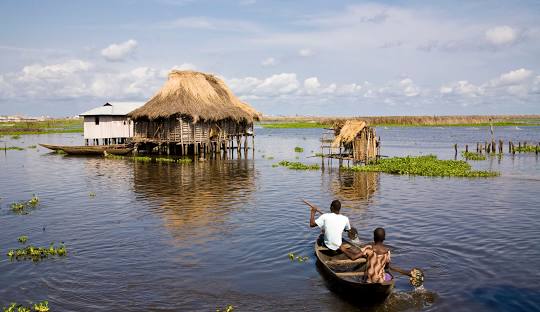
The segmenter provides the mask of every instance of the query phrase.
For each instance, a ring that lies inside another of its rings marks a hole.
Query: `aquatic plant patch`
[[[3,312],[48,312],[50,311],[48,303],[48,301],[42,301],[32,305],[32,304],[28,305],[24,305],[16,303],[12,303],[8,306],[3,308]]]
[[[25,149],[17,146],[10,146],[8,147],[0,147],[0,150],[6,151],[9,150],[21,151]]]
[[[306,256],[296,255],[293,253],[288,253],[288,256],[291,261],[296,261],[302,263],[310,259],[308,258],[310,257]]]
[[[234,310],[234,306],[232,305],[227,305],[225,308],[221,309],[222,308],[218,308],[217,307],[216,312],[233,312]]]
[[[317,164],[310,164],[310,165],[299,162],[280,161],[279,163],[273,165],[273,167],[281,166],[285,167],[289,169],[298,170],[319,170],[320,166]]]
[[[34,208],[38,206],[39,204],[39,198],[34,194],[31,199],[27,201],[15,202],[10,205],[11,210],[14,212],[21,214],[28,214],[28,208]]]
[[[19,261],[30,260],[37,262],[52,256],[58,256],[62,257],[67,255],[67,250],[63,242],[56,248],[52,242],[49,247],[38,247],[31,245],[27,246],[23,248],[13,249],[8,250],[7,255],[10,260],[15,260]]]
[[[295,147],[294,150],[295,152],[300,153],[304,151],[305,150],[301,147]]]
[[[540,148],[539,150],[537,146],[530,145],[526,145],[528,146],[521,146],[515,147],[515,152],[526,153],[531,153],[540,152]]]
[[[348,168],[342,168],[342,170],[347,170],[369,172],[382,172],[403,175],[411,175],[445,177],[492,177],[500,175],[500,172],[490,171],[480,171],[472,170],[472,167],[466,161],[450,160],[440,160],[434,155],[429,155],[425,156],[418,156],[396,157],[380,159],[377,163],[355,166]]]
[[[18,237],[18,242],[22,244],[25,244],[27,242],[28,238],[28,237],[23,235],[23,236]]]
[[[479,153],[473,152],[465,152],[465,151],[461,153],[463,158],[467,159],[468,160],[478,160],[476,161],[486,160],[486,156]]]

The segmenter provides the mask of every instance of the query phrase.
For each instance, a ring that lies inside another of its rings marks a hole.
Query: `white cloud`
[[[445,85],[440,88],[440,93],[444,95],[458,95],[468,97],[474,97],[479,96],[484,94],[484,89],[469,82],[465,80],[461,80],[454,83],[449,84]]]
[[[518,32],[510,26],[497,26],[486,30],[485,35],[486,40],[490,43],[494,45],[506,45],[514,43],[518,37]]]
[[[503,86],[514,85],[522,83],[532,77],[532,72],[533,71],[522,68],[515,70],[505,73],[501,75],[496,79],[492,80],[492,82],[491,82],[493,86]]]
[[[114,43],[105,48],[101,50],[101,54],[106,60],[111,61],[120,61],[124,60],[128,56],[132,55],[138,44],[136,40],[131,39],[127,41],[122,43]]]
[[[254,91],[255,93],[272,94],[286,94],[295,91],[299,88],[299,83],[297,77],[295,73],[283,73],[279,74],[273,75],[265,79],[256,87]]]
[[[259,32],[261,29],[259,25],[245,20],[221,19],[202,16],[198,17],[183,17],[170,21],[164,22],[159,24],[158,27],[168,29],[186,29],[209,30],[214,31],[237,32],[245,32],[250,33],[255,32]]]
[[[277,64],[277,60],[276,59],[272,57],[269,57],[261,61],[261,65],[265,67],[268,67],[273,66]]]
[[[304,80],[304,89],[309,93],[313,93],[319,90],[319,89],[321,85],[317,77],[311,77]]]
[[[420,93],[419,89],[410,78],[405,78],[399,82],[399,85],[402,89],[404,95],[410,97],[419,95]]]
[[[311,49],[305,48],[298,50],[298,55],[304,57],[308,57],[313,55],[314,53]]]

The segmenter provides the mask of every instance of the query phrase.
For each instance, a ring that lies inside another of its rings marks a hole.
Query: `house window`
[[[99,117],[96,116],[95,119],[95,125],[99,125],[99,120],[100,122]]]

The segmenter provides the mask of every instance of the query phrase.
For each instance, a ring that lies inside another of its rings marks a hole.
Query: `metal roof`
[[[95,108],[80,114],[79,116],[101,116],[106,115],[119,116],[123,116],[140,107],[146,103],[143,102],[108,102],[102,106]]]

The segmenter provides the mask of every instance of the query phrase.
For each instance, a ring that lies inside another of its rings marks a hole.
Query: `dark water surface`
[[[312,245],[319,231],[308,227],[309,209],[299,201],[303,196],[326,208],[334,197],[343,201],[343,212],[359,230],[362,240],[369,240],[375,226],[387,228],[387,243],[393,247],[393,262],[400,267],[421,267],[426,273],[425,292],[413,292],[405,278],[398,277],[396,291],[385,303],[369,309],[384,311],[422,310],[531,311],[540,309],[540,161],[533,153],[473,162],[475,168],[501,171],[502,177],[484,179],[411,177],[372,173],[349,173],[327,168],[323,171],[295,171],[271,165],[283,159],[317,163],[320,159],[307,157],[319,151],[320,129],[257,129],[255,159],[215,160],[182,165],[131,162],[126,160],[63,156],[49,153],[43,148],[0,153],[0,303],[48,300],[54,311],[212,311],[230,304],[240,311],[356,311],[361,309],[331,292],[316,268]],[[377,128],[382,140],[382,155],[414,155],[434,153],[443,158],[453,158],[453,143],[472,145],[489,137],[486,128]],[[5,254],[9,248],[17,248],[19,235],[28,235],[31,243],[39,245],[65,241],[69,256],[38,262],[10,262]],[[81,134],[23,136],[17,140],[1,138],[8,145],[27,146],[39,143],[81,144]],[[507,128],[496,128],[496,138],[540,142],[540,127]],[[27,215],[14,215],[8,206],[13,202],[30,199],[34,192],[42,203]],[[310,257],[306,263],[291,262],[287,256],[289,252]],[[304,147],[304,153],[294,153],[294,146]]]

